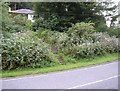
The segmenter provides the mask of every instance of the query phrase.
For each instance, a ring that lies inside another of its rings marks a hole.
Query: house
[[[21,9],[15,10],[11,10],[11,8],[9,8],[9,13],[13,14],[14,15],[20,14],[25,15],[27,16],[28,20],[31,20],[29,21],[34,22],[34,11],[29,9]]]

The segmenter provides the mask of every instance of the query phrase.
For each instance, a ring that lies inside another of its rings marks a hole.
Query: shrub
[[[2,55],[2,69],[5,70],[10,69],[25,68],[29,68],[46,67],[55,65],[55,63],[52,59],[49,54],[49,50],[47,46],[47,44],[46,44],[36,37],[32,37],[35,36],[30,34],[32,33],[17,33],[13,35],[8,39],[3,39],[2,48],[3,48]]]
[[[70,55],[76,58],[82,58],[80,57],[85,58],[87,57],[88,58],[93,57],[97,55],[102,55],[106,53],[109,53],[120,52],[118,42],[118,38],[112,37],[111,38],[108,34],[104,33],[95,33],[90,37],[94,40],[88,41],[84,42],[86,43],[77,44],[79,45],[67,46],[63,51],[68,55]]]
[[[68,35],[66,33],[62,33],[60,32],[47,30],[43,31],[42,29],[42,31],[40,30],[38,31],[37,32],[37,36],[43,40],[45,42],[50,44],[51,45],[59,45],[60,47],[61,43],[62,43],[66,40],[68,39]]]
[[[12,30],[15,32],[21,32],[27,30],[31,30],[32,26],[32,24],[30,20],[29,21],[25,15],[17,15],[13,17],[11,15],[11,17],[13,21],[13,26]]]
[[[5,33],[6,35],[6,32],[22,32],[26,30],[27,28],[27,30],[31,28],[31,24],[30,21],[28,21],[26,16],[19,15],[13,16],[11,13],[11,16],[8,12],[8,4],[3,2],[0,2],[0,9],[2,12],[2,18],[0,20],[0,26],[2,26],[2,29],[3,33],[6,37]]]
[[[13,17],[11,14],[11,18],[10,16],[12,22],[12,26],[11,24],[9,28],[10,32],[22,32],[27,30],[31,30],[32,23],[31,25],[31,23],[28,19],[27,21],[27,17],[22,15],[17,15]]]
[[[111,28],[112,29],[109,29],[108,33],[111,37],[112,36],[120,37],[120,28],[116,28],[116,29]]]
[[[96,28],[97,31],[100,32],[105,32],[109,31],[109,26],[108,28],[105,22],[102,22],[98,23],[98,24]]]
[[[74,46],[80,45],[80,44],[88,42],[86,41],[91,41],[91,37],[90,37],[93,32],[95,31],[93,25],[92,27],[93,23],[88,23],[80,22],[82,23],[77,23],[70,28],[69,29],[67,33],[68,35],[67,39],[63,42],[63,45],[67,47],[71,47],[70,50],[72,49],[73,51]]]
[[[70,26],[71,28],[72,23],[70,22],[72,18],[65,17],[61,17],[56,14],[52,14],[48,13],[47,16],[44,16],[45,14],[43,16],[43,17],[44,18],[40,17],[37,19],[36,20],[35,26],[37,26],[37,28],[49,29],[49,30],[62,32],[67,31]]]
[[[31,29],[31,25],[30,20],[29,22],[25,16],[23,16],[17,15],[13,17],[9,16],[9,19],[8,19],[3,20],[2,24],[3,23],[2,27],[3,33],[5,31],[9,32],[13,32],[11,33],[16,32],[22,32],[26,30],[30,30]]]
[[[120,28],[114,27],[107,27],[106,23],[103,22],[99,23],[99,24],[96,28],[97,32],[106,32],[111,36],[113,36],[120,37]]]
[[[85,58],[83,57],[93,57],[99,55],[104,55],[106,53],[113,53],[117,51],[117,47],[114,43],[113,45],[112,42],[108,42],[106,43],[97,43],[82,45],[81,47],[77,49],[76,56],[76,57],[80,58],[79,57]]]
[[[56,54],[52,53],[54,52],[49,51],[49,55],[51,58],[56,64],[60,64],[59,60],[57,59]]]
[[[95,31],[93,25],[92,27],[93,23],[88,23],[80,22],[82,23],[77,23],[70,28],[69,27],[68,34],[71,36],[79,36],[77,37],[81,38],[85,36],[87,36]]]

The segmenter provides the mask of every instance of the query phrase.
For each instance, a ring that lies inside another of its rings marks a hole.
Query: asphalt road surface
[[[6,78],[2,79],[2,89],[118,89],[118,78],[120,75],[119,73],[118,75],[118,62],[116,61],[117,62],[108,63],[95,66],[84,68],[74,69],[65,71],[55,72],[45,74],[35,75],[31,75],[22,77],[10,78]]]

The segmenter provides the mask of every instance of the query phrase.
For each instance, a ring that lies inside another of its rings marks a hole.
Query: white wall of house
[[[32,22],[36,21],[34,19],[34,15],[32,14],[27,14],[27,19],[31,21]],[[10,6],[8,11],[11,12],[12,12],[11,8]]]
[[[30,14],[28,14],[28,20],[31,20],[29,21],[34,22],[35,20],[34,19],[34,15]]]

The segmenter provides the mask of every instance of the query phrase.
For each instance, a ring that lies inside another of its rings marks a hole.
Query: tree
[[[26,9],[24,8],[28,9],[32,9],[33,7],[33,3],[31,2],[9,2],[9,6],[13,9],[12,10],[22,9],[20,8]]]
[[[8,8],[8,3],[2,2],[0,2],[0,6],[1,14],[2,18],[0,18],[0,26],[2,26],[2,32],[5,37],[7,35],[5,34],[16,32],[21,32],[27,29],[27,25],[29,24],[30,26],[30,21],[26,19],[28,18],[25,16],[19,15],[13,16],[10,14],[9,14],[8,10],[9,6]]]
[[[41,27],[45,27],[45,25],[50,26],[46,28],[48,28],[52,30],[63,31],[67,30],[68,28],[72,26],[72,24],[74,24],[78,22],[87,22],[91,21],[91,22],[95,23],[95,27],[99,26],[99,23],[103,22],[105,25],[105,18],[103,14],[102,15],[102,11],[109,11],[109,9],[107,9],[107,6],[112,3],[103,2],[97,3],[99,2],[51,2],[53,3],[49,2],[38,2],[34,3],[34,9],[36,12],[36,16],[37,14],[36,18],[42,17],[45,20],[39,25],[44,25]],[[51,16],[54,16],[54,18],[52,17],[51,19]],[[48,24],[44,24],[46,23],[50,23]],[[51,25],[53,26],[49,25],[49,24],[53,24]],[[52,21],[54,22],[51,22]]]
[[[120,15],[119,13],[118,15],[118,5],[113,2],[111,2],[105,9],[105,13],[106,11],[105,16],[105,17],[109,19],[111,23],[110,22],[110,27],[114,27],[115,23],[117,20],[117,19]]]

